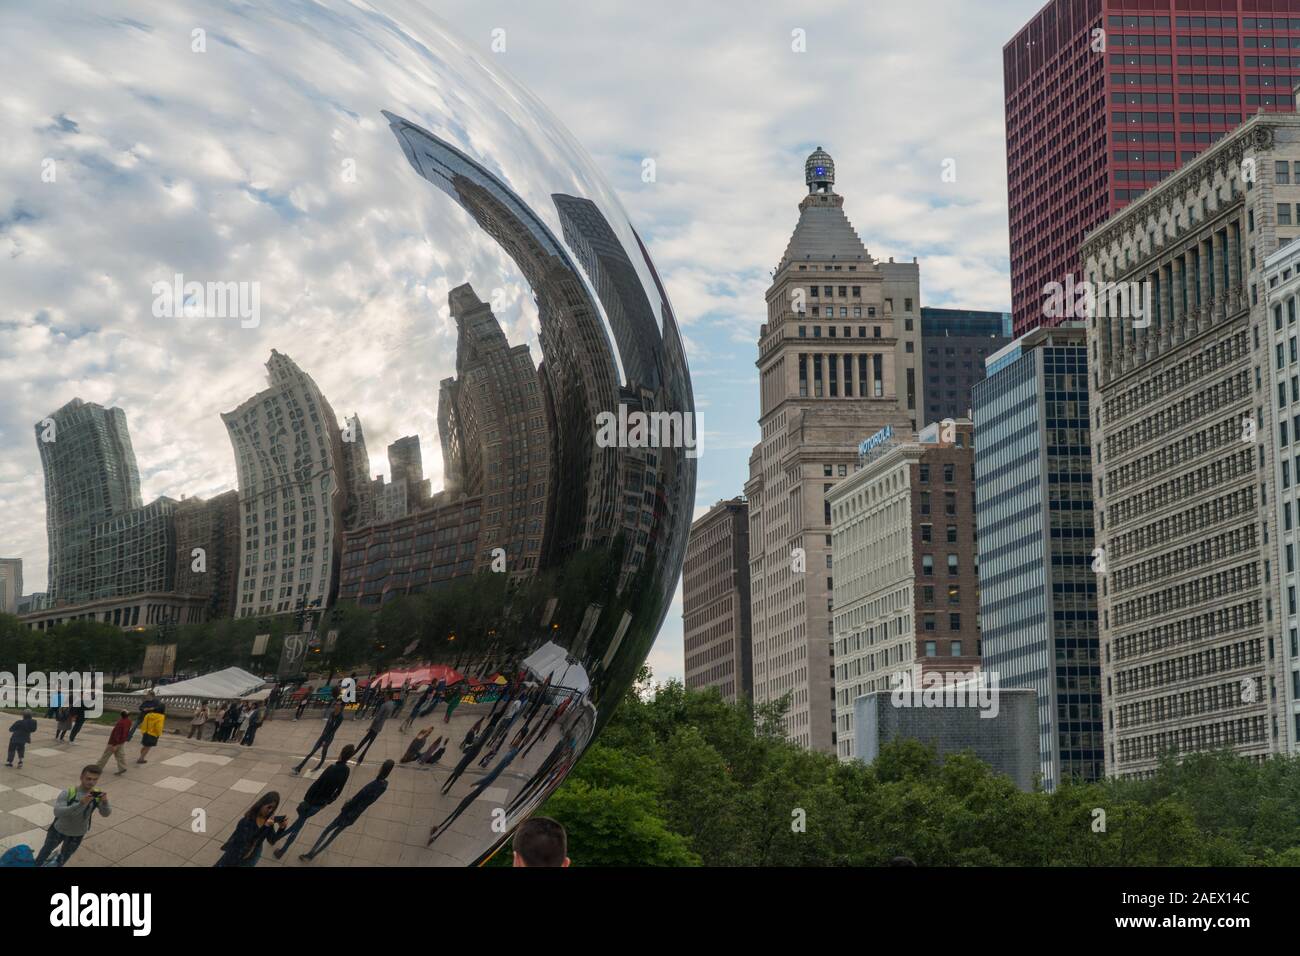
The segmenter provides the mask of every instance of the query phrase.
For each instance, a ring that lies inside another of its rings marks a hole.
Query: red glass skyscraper
[[[1051,0],[1004,48],[1010,250],[1014,334],[1018,336],[1041,324],[1056,324],[1042,317],[1043,287],[1079,274],[1079,246],[1085,233],[1260,109],[1292,111],[1292,86],[1300,80],[1300,0]]]

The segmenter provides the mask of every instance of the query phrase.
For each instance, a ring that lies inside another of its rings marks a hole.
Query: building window
[[[960,631],[961,627],[960,613],[953,612],[949,614],[950,630],[953,631]]]
[[[958,657],[962,656],[962,643],[960,640],[950,641],[950,656],[954,657]]]
[[[932,640],[924,641],[924,651],[926,657],[937,657],[937,642]]]
[[[922,574],[925,576],[933,576],[933,556],[929,554],[924,554],[922,557]]]
[[[948,572],[950,576],[956,576],[958,573],[958,555],[950,553],[947,557],[948,559]]]
[[[921,539],[922,543],[932,543],[932,525],[928,523],[925,523],[920,526],[921,532]]]

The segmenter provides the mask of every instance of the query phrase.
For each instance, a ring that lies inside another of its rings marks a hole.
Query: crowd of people
[[[429,832],[430,847],[519,758],[561,726],[557,742],[523,789],[512,800],[506,814],[514,816],[565,772],[577,755],[576,720],[565,720],[566,714],[576,715],[573,695],[553,693],[549,676],[544,683],[528,682],[522,672],[494,692],[489,713],[480,715],[457,744],[450,733],[436,733],[437,721],[418,731],[405,748],[399,762],[436,769],[453,746],[461,755],[439,787],[445,797],[472,764],[483,771],[454,809]],[[288,853],[306,823],[340,799],[351,776],[391,721],[400,716],[415,692],[405,683],[399,688],[370,683],[353,710],[353,720],[369,719],[358,743],[343,746],[335,760],[315,778],[296,807],[293,822],[280,811],[281,795],[273,790],[260,797],[239,820],[223,846],[216,867],[256,867],[265,844],[273,844],[276,860]],[[97,785],[110,760],[116,760],[118,775],[127,772],[126,748],[138,730],[141,735],[137,764],[144,764],[165,730],[166,706],[151,689],[134,715],[121,710],[99,762],[83,767],[79,781],[53,800],[54,817],[35,864],[64,866],[89,831],[95,814],[106,817],[112,812],[107,796]],[[210,741],[253,746],[257,731],[277,704],[286,703],[284,688],[278,687],[265,702],[233,701],[210,710],[205,702],[190,716],[188,739],[204,740],[205,727],[212,726]],[[375,776],[344,802],[299,861],[312,862],[384,795],[395,760],[385,759]],[[516,866],[569,866],[562,826],[539,817],[523,824],[515,835],[514,860]],[[405,735],[421,718],[432,718],[444,703],[443,724],[449,724],[453,713],[471,693],[466,682],[441,680],[423,685],[398,730]],[[326,689],[322,730],[306,755],[290,772],[297,776],[319,752],[315,771],[321,771],[348,711],[338,684]],[[22,767],[25,750],[38,726],[33,713],[27,710],[11,727],[6,766]],[[50,708],[57,722],[55,739],[72,743],[85,720],[85,709],[60,705]],[[294,720],[301,719],[310,696],[300,693]]]

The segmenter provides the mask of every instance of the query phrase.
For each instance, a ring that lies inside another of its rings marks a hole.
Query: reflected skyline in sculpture
[[[330,3],[308,13],[274,1],[256,22],[182,1],[161,20],[123,0],[106,4],[122,18],[93,17],[64,2],[21,14],[23,36],[62,49],[74,35],[95,64],[133,62],[139,75],[128,84],[100,77],[93,110],[79,106],[85,91],[74,76],[15,76],[15,95],[40,104],[47,121],[24,125],[0,115],[22,153],[71,155],[66,191],[35,192],[14,180],[23,213],[9,233],[25,263],[0,267],[12,313],[80,321],[84,338],[151,356],[161,334],[169,367],[188,367],[187,400],[151,393],[140,363],[107,362],[100,377],[44,375],[16,385],[29,442],[5,449],[44,468],[50,606],[22,620],[40,631],[80,618],[131,627],[292,617],[354,629],[362,611],[374,616],[374,647],[401,646],[403,661],[447,668],[458,677],[434,695],[455,708],[437,742],[472,740],[445,758],[420,812],[434,811],[427,863],[479,861],[562,780],[628,688],[655,639],[679,576],[695,487],[694,411],[680,333],[646,249],[592,163],[530,96],[484,66],[427,14],[407,7],[402,23]],[[167,40],[186,11],[202,20],[236,86],[197,82],[179,96],[162,81],[178,55]],[[678,424],[672,441],[610,440],[598,423],[640,417]],[[180,188],[187,199],[156,218],[112,214],[116,196],[153,196],[146,209]],[[78,259],[57,240],[95,209],[96,250]],[[213,286],[261,309],[233,321],[212,311]],[[96,303],[83,297],[86,271],[103,277],[118,292]],[[375,477],[366,438],[387,442],[389,481]],[[213,555],[214,580],[185,566],[184,547]],[[24,496],[0,502],[10,520],[41,521]],[[174,277],[183,294],[166,309],[151,301]],[[266,361],[266,388],[252,390],[252,362]],[[158,567],[147,587],[134,585],[146,560]],[[211,146],[198,164],[184,138]],[[505,810],[508,828],[494,827],[490,809]],[[117,562],[98,572],[96,554]],[[0,325],[0,345],[18,341]]]

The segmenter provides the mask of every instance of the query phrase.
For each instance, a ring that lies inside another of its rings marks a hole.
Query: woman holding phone
[[[260,860],[263,843],[276,843],[286,828],[287,816],[275,814],[281,799],[279,793],[272,791],[264,795],[243,815],[231,837],[222,846],[223,854],[214,867],[255,867]]]

